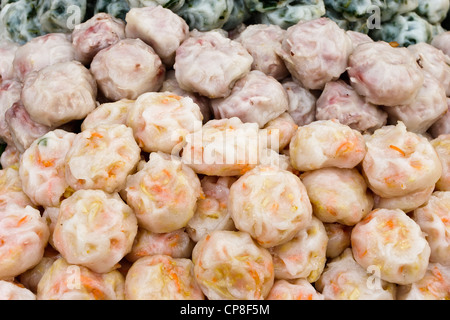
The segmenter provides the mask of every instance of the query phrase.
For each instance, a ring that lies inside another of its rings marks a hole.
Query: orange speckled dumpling
[[[323,295],[317,292],[315,288],[307,280],[299,278],[299,279],[289,281],[285,280],[275,280],[274,284],[266,300],[324,300]]]
[[[184,41],[176,51],[175,63],[174,66],[176,78],[181,88],[187,91],[193,91],[209,98],[223,98],[229,95],[235,82],[249,72],[253,61],[252,57],[244,47],[238,42],[227,38],[219,32],[215,31],[201,32],[195,30],[190,33],[190,37]]]
[[[353,255],[356,261],[365,269],[372,266],[378,270],[380,278],[383,280],[398,284],[411,284],[421,279],[425,274],[429,262],[430,254],[430,247],[419,225],[402,211],[398,209],[393,210],[385,209],[375,209],[352,229],[351,242]]]
[[[341,124],[336,120],[321,120],[298,128],[297,132],[292,139],[289,146],[291,163],[294,168],[301,171],[306,171],[329,167],[352,168],[359,164],[363,159],[366,153],[366,149],[364,139],[361,133],[345,125]]]
[[[34,206],[31,200],[23,191],[22,182],[19,175],[19,171],[17,166],[11,166],[0,171],[0,209],[5,209],[8,205],[15,204],[21,207],[25,207],[29,205]]]
[[[15,204],[11,204],[3,208],[0,212],[0,279],[6,279],[17,276],[22,273],[38,264],[42,258],[44,253],[44,249],[47,244],[49,233],[48,227],[44,220],[41,216],[39,210],[35,209],[30,206],[20,207]]]
[[[312,208],[305,187],[299,178],[291,172],[272,166],[258,166],[241,177],[231,186],[228,201],[228,209],[237,229],[248,233],[262,246],[266,248],[272,247],[289,241],[302,229],[306,228],[310,223],[312,215]]]
[[[106,48],[116,43],[120,40],[125,38],[125,24],[122,20],[115,18],[108,14],[103,12],[100,12],[83,23],[76,25],[71,36],[73,45],[75,52],[75,59],[86,65],[90,64],[95,55],[101,50]]]
[[[140,149],[134,139],[132,129],[122,124],[112,124],[110,125],[103,125],[90,129],[85,130],[77,134],[70,149],[67,153],[65,161],[65,176],[68,183],[74,190],[87,189],[100,189],[110,193],[119,191],[124,187],[128,175],[133,172],[140,158]]]
[[[329,223],[337,222],[342,224],[351,226],[354,225],[364,218],[372,209],[374,203],[372,195],[368,189],[365,181],[357,169],[327,168],[323,168],[317,170],[309,171],[301,175],[302,182],[305,186],[313,208],[313,212],[321,221]]]
[[[322,222],[318,219],[313,217],[310,224],[306,228],[301,230],[295,235],[293,239],[280,245],[269,248],[269,252],[272,254],[275,272],[276,279],[295,279],[302,278],[312,283],[317,280],[325,267],[326,259],[326,254],[328,239],[326,231]]]
[[[156,255],[141,258],[133,263],[126,275],[125,284],[125,296],[127,300],[203,300],[204,296],[194,277],[194,265],[190,259],[178,258],[178,259],[165,255]]]
[[[125,125],[128,114],[129,111],[136,101],[134,100],[123,99],[118,101],[110,103],[105,103],[100,105],[94,110],[86,116],[81,125],[81,130],[91,129],[101,125],[121,124]]]
[[[213,231],[198,242],[194,248],[192,256],[195,277],[203,292],[208,299],[213,300],[261,300],[267,297],[274,282],[274,271],[272,258],[269,252],[265,249],[256,244],[248,233],[240,231]]]
[[[228,204],[229,190],[231,186],[238,178],[232,177],[224,177],[204,176],[201,181],[201,185],[205,196],[197,200],[197,207],[193,217],[189,221],[185,229],[193,241],[198,242],[204,235],[213,230],[235,230],[234,223],[228,210]]]
[[[353,257],[351,248],[346,248],[341,255],[329,261],[323,273],[315,284],[316,289],[323,295],[325,300],[395,300],[395,292],[396,286],[386,281],[380,279],[377,274],[373,274],[374,270],[370,269],[366,269],[357,263]]]
[[[435,186],[433,185],[425,189],[413,192],[403,196],[388,198],[384,198],[374,194],[374,208],[395,209],[399,209],[407,213],[421,206],[428,201],[434,190]]]
[[[202,195],[200,180],[193,170],[181,162],[179,158],[161,153],[150,153],[150,158],[143,168],[135,174],[128,177],[126,187],[126,201],[135,211],[140,226],[152,232],[159,233],[170,232],[185,227],[194,214],[196,207],[197,199]]]
[[[155,91],[159,90],[164,80],[165,68],[159,57],[152,48],[139,39],[122,39],[116,43],[100,51],[94,58],[90,66],[90,69],[101,91],[106,98],[112,101],[124,99],[135,99],[140,95],[146,92]]]
[[[160,151],[169,154],[178,154],[183,145],[182,143],[187,135],[201,129],[203,117],[199,107],[191,98],[179,96],[169,92],[149,92],[139,96],[128,112],[127,125],[133,129],[134,136],[140,147],[147,152],[153,152]]]
[[[100,190],[79,190],[61,203],[60,212],[53,233],[53,242],[56,248],[69,263],[86,266],[95,272],[102,273],[108,272],[118,267],[117,263],[131,250],[137,231],[137,220],[131,208],[117,194],[108,194]]]
[[[440,178],[442,171],[442,167],[437,154],[430,142],[424,137],[408,131],[403,123],[399,122],[396,126],[386,126],[375,131],[375,133],[366,139],[367,153],[362,163],[363,173],[367,179],[370,189],[375,193],[382,197],[389,198],[404,196],[410,193],[425,189],[435,184]]]
[[[65,179],[65,157],[73,142],[76,134],[57,129],[46,134],[35,140],[27,150],[23,154],[20,159],[19,173],[24,191],[34,203],[47,207],[54,207],[59,206],[61,199],[69,186]]]
[[[36,300],[36,296],[33,292],[26,288],[25,288],[20,284],[12,282],[1,280],[0,281],[0,300]]]
[[[427,203],[420,207],[414,210],[413,218],[420,227],[422,231],[426,234],[426,238],[431,248],[431,252],[430,261],[443,264],[443,265],[450,266],[450,240],[449,236],[450,232],[450,192],[437,191],[433,193]]]
[[[107,273],[96,273],[85,267],[68,263],[64,258],[58,258],[44,274],[38,285],[37,296],[37,300],[123,300],[125,297],[124,291],[125,285],[125,280],[119,271],[115,270]]]
[[[187,233],[183,228],[167,233],[153,233],[140,227],[134,240],[133,246],[129,254],[127,254],[126,259],[132,263],[145,256],[156,255],[167,255],[173,258],[190,258],[194,244]]]
[[[450,266],[446,266],[436,263],[430,263],[424,277],[415,283],[409,285],[399,286],[397,290],[397,300],[450,300]]]

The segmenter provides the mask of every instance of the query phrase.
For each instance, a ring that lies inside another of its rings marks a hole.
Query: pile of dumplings
[[[431,44],[421,43],[405,48],[381,41],[375,42],[365,34],[341,29],[334,21],[324,17],[296,24],[286,30],[274,25],[257,24],[232,30],[190,31],[186,22],[170,10],[160,6],[130,9],[125,22],[102,12],[74,28],[73,34],[52,33],[35,38],[22,45],[7,41],[0,42],[0,137],[7,145],[0,160],[0,299],[75,300],[152,300],[156,299],[219,300],[403,300],[450,299],[450,115],[447,111],[450,93],[450,33],[442,33]]]

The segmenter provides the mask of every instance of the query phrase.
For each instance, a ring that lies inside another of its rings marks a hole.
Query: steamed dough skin
[[[254,70],[236,82],[229,96],[225,98],[212,100],[212,106],[216,119],[238,117],[244,122],[258,123],[261,128],[270,121],[276,118],[283,113],[288,110],[289,101],[286,92],[280,83],[272,77],[266,75],[260,71]]]
[[[421,206],[428,201],[435,188],[435,184],[425,188],[425,189],[410,193],[403,196],[387,198],[384,198],[374,194],[374,201],[375,203],[374,208],[399,209],[407,213]]]
[[[345,225],[352,226],[359,222],[372,210],[374,202],[372,195],[368,189],[365,181],[357,169],[323,168],[318,170],[308,171],[300,176],[305,187],[312,205],[314,215],[324,222],[331,223],[337,222]]]
[[[5,300],[36,300],[36,296],[33,292],[28,289],[23,287],[21,284],[3,280],[0,280],[0,300],[4,301]]]
[[[430,142],[436,151],[441,162],[442,168],[442,174],[440,178],[436,184],[436,189],[440,191],[450,191],[450,134],[442,134],[435,139]]]
[[[387,123],[387,114],[380,108],[368,102],[363,98],[357,94],[353,88],[341,80],[328,82],[316,103],[316,120],[327,120],[338,119],[340,123],[347,125],[353,129],[363,132],[371,132],[383,126]]]
[[[286,31],[277,25],[256,24],[247,26],[239,35],[235,40],[241,43],[253,57],[252,70],[258,70],[269,76],[271,76],[280,81],[290,75],[282,59],[278,56],[277,52],[281,49],[281,43],[285,35]]]
[[[28,74],[34,71],[38,71],[48,66],[62,62],[69,62],[75,59],[75,51],[70,41],[68,36],[62,33],[52,33],[34,38],[29,41],[17,49],[14,59],[13,64],[16,75],[19,80],[23,82]]]
[[[424,276],[429,263],[430,253],[430,246],[427,241],[424,234],[418,224],[402,211],[398,209],[391,210],[387,209],[375,209],[352,229],[351,242],[353,255],[356,261],[365,269],[373,266],[379,272],[379,276],[383,280],[402,285],[414,283],[419,280]]]
[[[321,120],[298,128],[297,132],[292,139],[289,146],[291,163],[294,168],[301,171],[308,171],[328,167],[349,168],[353,168],[361,162],[365,156],[366,152],[366,148],[364,139],[361,133],[345,125],[341,124],[336,120]]]
[[[366,140],[367,152],[362,164],[363,173],[367,179],[368,185],[373,192],[382,197],[389,198],[403,196],[433,186],[439,179],[442,173],[442,167],[437,154],[430,142],[424,137],[407,131],[404,123],[400,122],[395,126],[386,126],[378,130]]]
[[[128,175],[133,172],[140,158],[140,149],[134,139],[132,129],[121,124],[119,125],[104,125],[83,131],[76,136],[71,147],[67,153],[65,161],[65,175],[67,183],[75,190],[86,189],[100,189],[110,193],[119,191],[125,186],[126,180]]]
[[[352,227],[348,226],[338,223],[324,223],[324,226],[327,233],[328,239],[326,255],[327,258],[335,258],[339,256],[344,250],[350,247],[351,233]]]
[[[160,151],[169,154],[177,154],[181,149],[183,141],[188,134],[192,133],[201,128],[203,117],[199,107],[191,98],[179,96],[169,92],[149,92],[138,97],[133,106],[129,110],[126,122],[128,126],[132,128],[134,136],[139,146],[143,151],[150,152],[155,152]]]
[[[253,58],[239,42],[224,37],[221,33],[214,31],[191,33],[191,36],[183,42],[176,52],[175,62],[174,66],[176,78],[180,86],[183,90],[196,92],[209,98],[223,98],[229,95],[233,86],[236,81],[246,75],[250,70]]]
[[[79,190],[61,203],[60,211],[53,234],[53,241],[56,248],[69,263],[85,266],[95,272],[102,273],[109,272],[117,268],[117,263],[131,250],[137,231],[137,220],[132,209],[117,194],[108,194],[100,190]]]
[[[282,280],[275,280],[274,284],[266,300],[324,300],[323,295],[316,291],[316,290],[307,280],[303,279],[297,279],[292,281]]]
[[[28,206],[33,206],[31,199],[24,193],[21,180],[19,174],[19,170],[18,166],[13,166],[0,170],[0,210],[5,209],[8,205],[14,204],[24,208],[24,207]]]
[[[274,167],[261,165],[243,175],[231,186],[228,201],[228,209],[237,229],[249,233],[262,247],[269,248],[289,241],[301,230],[307,227],[310,223],[312,215],[312,210],[306,190],[300,179],[291,172]]]
[[[7,110],[11,108],[15,103],[20,103],[22,89],[22,85],[19,81],[13,80],[2,80],[0,83],[0,137],[3,141],[9,145],[14,145],[10,131],[7,123],[5,117]]]
[[[129,38],[139,38],[152,47],[166,66],[172,66],[175,61],[175,55],[176,51],[181,44],[189,35],[189,26],[182,18],[170,10],[157,5],[156,7],[132,8],[126,15],[126,36]]]
[[[416,97],[412,103],[394,107],[385,108],[389,115],[391,123],[395,123],[398,121],[402,121],[405,125],[408,131],[423,134],[439,119],[446,113],[448,108],[447,103],[447,99],[445,89],[440,81],[431,75],[427,74],[424,74],[424,82]]]
[[[24,153],[20,159],[19,171],[24,191],[34,203],[46,207],[54,207],[59,206],[61,199],[69,186],[65,179],[65,157],[73,142],[75,134],[60,129],[56,129],[35,140],[31,145]]]
[[[89,65],[96,54],[100,51],[112,45],[125,38],[125,23],[121,20],[103,12],[95,15],[91,18],[75,27],[71,34],[72,42],[75,52],[75,59],[86,65]]]
[[[413,218],[417,223],[426,235],[426,238],[431,248],[431,252],[430,261],[442,264],[442,265],[450,267],[450,241],[448,235],[450,232],[450,192],[441,192],[434,192],[426,204],[416,209],[413,214]]]
[[[152,48],[139,39],[122,39],[116,43],[98,52],[91,63],[90,68],[100,90],[106,98],[112,101],[117,101],[123,99],[135,99],[145,92],[158,91],[164,80],[165,68],[161,61],[160,57],[156,54]]]
[[[442,52],[448,56],[450,56],[450,31],[447,31],[435,36],[432,41],[431,45],[442,51]]]
[[[356,47],[350,56],[348,62],[348,73],[352,86],[360,96],[366,97],[367,101],[376,105],[381,105],[392,107],[408,104],[413,102],[423,83],[423,73],[414,56],[407,48],[394,48],[384,41],[364,43]]]
[[[58,258],[45,273],[38,285],[37,296],[37,300],[124,300],[125,296],[125,280],[119,271],[113,271],[105,273],[97,273],[83,266],[70,264],[63,258]]]
[[[194,276],[194,265],[190,259],[180,258],[175,258],[165,255],[156,255],[141,258],[133,263],[126,276],[125,283],[125,296],[127,300],[204,300],[204,296]]]
[[[3,169],[10,167],[15,165],[18,166],[20,155],[20,153],[14,145],[8,144],[10,145],[7,145],[3,153],[1,154],[0,159],[0,164]]]
[[[96,127],[101,125],[122,124],[126,125],[126,121],[128,116],[128,112],[134,104],[135,100],[122,99],[118,101],[110,103],[105,103],[100,105],[94,110],[86,116],[81,125],[81,130],[92,129]]]
[[[430,127],[429,132],[433,138],[438,138],[440,135],[445,134],[450,134],[450,113],[449,109],[450,105],[450,98],[447,98],[447,103],[448,109],[447,107],[447,112]]]
[[[299,23],[287,29],[280,52],[279,52],[292,76],[300,82],[306,89],[323,89],[326,83],[330,81],[336,80],[346,71],[348,58],[352,51],[352,42],[349,36],[333,21],[327,18],[320,18],[313,20]]]
[[[21,207],[15,204],[10,204],[0,210],[0,247],[0,257],[3,257],[0,261],[0,279],[6,279],[17,276],[38,264],[41,259],[42,259],[49,235],[49,231],[47,225],[41,216],[39,211],[31,206]]]
[[[313,217],[309,225],[305,228],[299,231],[291,240],[280,245],[269,248],[269,252],[272,254],[275,272],[276,279],[294,279],[303,278],[312,283],[317,280],[325,267],[326,259],[326,254],[328,239],[324,224],[318,219]]]
[[[159,233],[171,232],[186,226],[188,222],[194,214],[196,208],[197,200],[202,194],[200,180],[193,170],[184,164],[177,157],[155,152],[150,154],[150,158],[140,171],[133,175],[128,176],[126,186],[126,201],[135,211],[140,227],[152,232]]]
[[[298,126],[303,126],[309,124],[315,120],[316,107],[316,103],[317,99],[315,95],[298,83],[291,78],[287,78],[280,82],[286,91],[288,97],[289,103],[288,112]]]
[[[167,233],[153,233],[140,227],[134,240],[133,246],[129,254],[127,254],[126,259],[132,263],[145,256],[158,255],[167,255],[173,258],[190,258],[194,244],[187,233],[183,228]]]
[[[372,275],[373,271],[367,270],[357,263],[353,257],[351,248],[346,248],[341,255],[329,261],[324,271],[315,285],[316,289],[323,295],[325,300],[395,300],[395,285],[380,279],[376,275]]]
[[[3,81],[8,80],[12,80],[16,78],[15,69],[14,71],[13,63],[16,51],[20,46],[19,44],[9,40],[5,39],[0,41],[0,78]]]
[[[95,109],[96,105],[97,85],[89,70],[80,63],[75,61],[54,64],[42,69],[38,72],[33,72],[29,74],[25,80],[21,98],[24,106],[30,115],[31,119],[41,124],[51,127],[56,127],[71,121],[82,119],[88,114]]]
[[[272,258],[269,252],[265,249],[256,244],[248,233],[240,231],[219,231],[215,230],[204,237],[195,245],[192,255],[192,260],[194,264],[194,273],[196,280],[206,297],[210,300],[262,300],[267,297],[274,282],[274,270]]]
[[[237,179],[236,177],[226,177],[204,176],[201,180],[201,186],[205,197],[198,198],[196,210],[193,217],[189,221],[186,227],[186,231],[193,241],[197,242],[206,234],[214,230],[236,230],[228,208],[228,201],[230,188]]]

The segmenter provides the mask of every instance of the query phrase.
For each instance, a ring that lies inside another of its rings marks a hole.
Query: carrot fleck
[[[101,134],[97,132],[93,132],[91,135],[92,138],[103,138],[103,134],[102,136]]]
[[[402,154],[403,158],[404,157],[406,156],[405,152],[401,149],[393,145],[391,145],[388,147]]]
[[[19,221],[18,220],[17,227],[19,227],[28,220],[28,216],[26,216],[22,217]]]
[[[394,48],[396,48],[400,46],[398,42],[394,41],[390,41],[392,42],[389,42],[390,46]]]

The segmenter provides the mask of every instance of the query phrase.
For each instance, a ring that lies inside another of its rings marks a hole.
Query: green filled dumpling
[[[51,33],[60,32],[64,33],[71,32],[75,26],[83,21],[86,13],[87,0],[49,0],[47,1],[39,1],[40,5],[38,11],[38,16],[41,27],[43,33]]]
[[[96,14],[100,12],[104,12],[109,14],[114,17],[124,20],[127,12],[131,9],[130,8],[128,4],[125,0],[97,0],[96,5],[94,10],[94,14]]]
[[[37,1],[20,0],[15,2],[9,1],[2,1],[2,10],[0,16],[0,39],[9,39],[19,43],[23,44],[35,37],[39,36],[43,34],[41,30],[39,20],[37,14]]]
[[[222,28],[229,18],[232,12],[234,5],[234,0],[218,0],[214,1],[204,0],[187,0],[182,8],[176,13],[179,15],[187,22],[191,30],[196,29],[200,31],[208,31],[213,29]]]
[[[324,2],[323,0],[295,0],[290,2],[284,6],[275,10],[265,12],[258,15],[258,22],[266,24],[275,24],[285,29],[291,26],[296,24],[300,21],[307,21],[319,18],[323,16],[326,12]]]
[[[130,8],[135,8],[151,6],[156,6],[160,5],[173,11],[176,12],[184,5],[185,1],[186,0],[126,0]],[[215,1],[210,1],[213,2]]]
[[[416,8],[416,13],[428,20],[431,24],[441,23],[446,17],[449,10],[450,1],[446,0],[421,0],[417,9]]]

